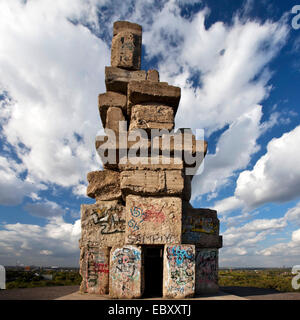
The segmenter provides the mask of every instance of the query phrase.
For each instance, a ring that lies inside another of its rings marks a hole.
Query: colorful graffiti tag
[[[96,209],[93,210],[91,214],[92,220],[94,224],[99,224],[102,228],[100,232],[102,233],[100,234],[108,234],[121,233],[125,232],[125,221],[124,219],[120,219],[120,214],[122,210],[122,208],[117,206],[115,207],[104,207]]]
[[[141,205],[139,206],[134,206],[134,207],[130,209],[131,215],[132,218],[128,221],[128,225],[131,229],[133,233],[134,232],[140,229],[139,226],[143,221],[147,221],[157,223],[163,223],[165,220],[165,216],[163,212],[163,208],[158,209],[158,208],[151,204],[148,208],[144,209],[143,210]]]
[[[108,261],[109,251],[105,249],[97,248],[87,248],[85,255],[86,255],[85,272],[86,270],[85,278],[86,288],[87,292],[91,293],[95,293],[104,294],[108,291],[108,280],[109,266]]]
[[[165,251],[167,263],[167,289],[168,293],[167,295],[171,297],[192,295],[194,293],[195,273],[195,251],[194,246],[186,245],[177,245],[173,246],[167,246]]]
[[[141,250],[132,246],[125,246],[122,248],[117,248],[112,252],[111,257],[112,261],[111,265],[112,271],[110,274],[112,286],[112,290],[122,294],[122,296],[127,296],[136,290],[140,290],[141,274]]]
[[[192,216],[186,216],[183,221],[184,229],[183,227],[183,232],[192,232],[212,234],[217,234],[218,232],[218,224],[216,220],[216,219],[206,217]]]

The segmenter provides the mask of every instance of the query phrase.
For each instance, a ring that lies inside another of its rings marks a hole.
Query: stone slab
[[[127,91],[128,83],[131,81],[139,81],[146,80],[146,71],[144,70],[139,70],[135,71],[114,67],[105,67],[105,78],[106,90],[108,91],[112,91],[120,93],[127,95]]]
[[[87,178],[89,183],[87,189],[87,196],[94,198],[98,201],[105,201],[121,199],[122,196],[120,186],[120,173],[112,170],[104,170],[102,171],[93,171],[88,173]]]
[[[187,242],[190,241],[193,243],[193,239],[195,239],[199,233],[202,234],[219,235],[219,220],[217,217],[217,213],[215,210],[200,208],[194,208],[189,204],[183,204],[183,219],[182,223],[183,231],[183,237]]]
[[[108,129],[112,130],[117,134],[119,134],[120,122],[121,121],[125,121],[125,118],[121,109],[122,108],[115,107],[111,107],[107,109],[106,123],[105,128]]]
[[[211,294],[219,292],[218,279],[218,250],[209,248],[207,249],[200,248],[196,248],[196,277],[195,290],[197,294]]]
[[[160,82],[142,81],[131,81],[128,85],[128,89],[127,93],[128,101],[127,112],[130,117],[132,105],[141,104],[139,103],[157,102],[165,104],[174,108],[174,117],[175,115],[179,104],[181,93],[180,87],[171,86]]]
[[[127,114],[127,96],[118,92],[108,91],[108,92],[101,94],[98,95],[98,106],[101,119],[104,128],[105,128],[106,122],[106,117],[108,108],[113,107],[117,107],[122,109],[123,113],[123,114]]]
[[[148,70],[147,73],[146,79],[149,81],[155,82],[159,82],[159,72],[157,70],[151,69],[152,70]]]
[[[81,246],[86,246],[89,242],[93,242],[93,246],[105,247],[106,246],[111,247],[115,245],[123,245],[125,240],[125,207],[117,201],[103,201],[88,205],[86,204],[81,205]]]
[[[102,248],[97,245],[95,247],[91,242],[85,246],[81,247],[80,260],[80,274],[82,277],[82,282],[80,287],[80,291],[86,293],[103,295],[104,294],[108,294],[109,286],[109,264],[110,250],[107,248]]]
[[[127,31],[131,32],[140,36],[142,36],[142,26],[135,23],[132,23],[128,21],[115,21],[113,25],[113,36],[114,36],[123,31]]]
[[[144,287],[143,282],[143,272],[142,251],[140,247],[131,245],[125,245],[121,247],[114,247],[111,249],[110,262],[109,290],[110,298],[124,298],[126,299],[139,298],[142,296]]]
[[[181,299],[189,297],[193,297],[195,293],[195,246],[193,245],[175,244],[177,245],[165,245],[164,256],[164,262],[163,285],[163,297],[166,298],[177,299]]]
[[[133,195],[128,195],[126,198],[126,230],[125,235],[127,244],[163,244],[170,243],[168,244],[180,243],[181,238],[182,200],[178,197],[144,197]]]
[[[120,185],[123,195],[133,194],[142,195],[156,195],[160,196],[175,195],[181,196],[184,190],[184,179],[183,174],[181,170],[160,170],[156,171],[148,170],[138,170],[134,171],[122,171],[120,177]]]
[[[137,34],[128,30],[120,31],[115,35],[114,35],[112,39],[111,52],[111,67],[118,67],[127,69],[132,70],[139,70],[141,66],[142,37],[142,35]]]
[[[143,129],[148,131],[152,129],[156,129],[161,130],[161,129],[172,130],[174,127],[174,112],[172,107],[158,103],[145,103],[141,104],[137,104],[132,106],[130,123],[129,130]]]

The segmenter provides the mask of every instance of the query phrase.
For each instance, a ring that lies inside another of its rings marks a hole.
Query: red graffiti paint
[[[144,211],[144,221],[148,221],[162,223],[165,221],[165,216],[161,208],[160,210],[156,209],[153,205],[151,207]]]
[[[109,273],[108,264],[104,263],[95,263],[95,271],[101,273]]]

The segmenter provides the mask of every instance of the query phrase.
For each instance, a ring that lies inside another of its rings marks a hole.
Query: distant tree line
[[[30,288],[34,287],[55,286],[76,285],[80,285],[82,279],[78,272],[72,272],[74,271],[67,272],[49,271],[45,273],[41,274],[34,271],[22,271],[6,270],[6,289],[19,288]],[[42,274],[52,274],[52,280],[45,280]]]

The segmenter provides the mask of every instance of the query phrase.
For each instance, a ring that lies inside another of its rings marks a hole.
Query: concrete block
[[[154,244],[179,243],[181,239],[182,200],[178,197],[144,197],[132,195],[128,195],[126,198],[126,232],[125,230],[126,243],[131,244]]]
[[[219,235],[219,220],[217,217],[217,213],[215,210],[200,208],[194,208],[189,204],[183,202],[183,236],[186,241],[192,241],[192,239],[197,238],[197,234],[200,233],[215,235]]]
[[[104,129],[106,125],[106,117],[108,108],[112,107],[116,107],[120,108],[123,112],[123,114],[127,114],[127,96],[118,92],[108,91],[108,92],[101,94],[99,94],[98,99],[98,106],[101,119]]]
[[[117,107],[109,107],[107,111],[106,123],[105,128],[113,130],[116,134],[119,134],[119,122],[121,121],[125,121],[125,118],[123,114],[121,109]]]
[[[129,116],[131,115],[131,110],[132,106],[137,104],[153,102],[160,103],[173,107],[174,111],[174,116],[175,116],[179,103],[180,99],[181,91],[180,87],[171,86],[160,82],[142,81],[131,81],[128,85],[128,89],[127,93],[128,101],[127,111]]]
[[[141,66],[142,37],[142,34],[137,34],[128,30],[118,32],[112,39],[111,52],[111,67],[118,67],[133,70],[139,70]]]
[[[126,21],[115,21],[113,25],[113,36],[117,35],[119,33],[124,31],[128,31],[138,35],[141,36],[142,36],[142,26],[135,23],[133,23]]]
[[[196,294],[207,294],[216,293],[219,291],[218,280],[218,250],[209,248],[207,249],[200,248],[196,248],[196,273],[195,290]]]
[[[133,194],[142,195],[157,195],[161,196],[170,195],[182,195],[184,188],[184,178],[181,170],[160,170],[156,171],[148,170],[137,170],[135,171],[122,171],[120,177],[120,185],[123,195]]]
[[[172,107],[158,103],[144,103],[142,104],[138,104],[133,106],[131,112],[131,118],[130,123],[129,130],[139,129],[143,129],[148,131],[152,129],[156,129],[161,130],[161,129],[172,130],[174,127],[174,112]]]
[[[120,182],[120,176],[119,172],[114,171],[110,170],[105,170],[103,171],[93,171],[88,173],[87,178],[89,183],[87,189],[87,196],[94,198],[98,201],[107,201],[112,200],[121,199],[122,193],[121,195]]]
[[[175,244],[177,245],[165,245],[164,256],[163,288],[163,297],[171,299],[180,299],[189,297],[193,297],[195,292],[195,246],[193,245]]]
[[[80,287],[80,291],[86,293],[103,295],[104,294],[108,294],[109,286],[109,262],[110,252],[109,248],[100,248],[98,244],[94,245],[90,241],[85,247],[81,247],[80,262],[80,273],[82,277],[82,282]]]
[[[120,93],[127,95],[127,91],[128,83],[131,81],[139,81],[146,80],[146,71],[144,70],[133,71],[119,68],[115,67],[105,67],[105,78],[106,90],[108,91],[112,91]]]
[[[118,245],[123,245],[125,238],[125,207],[117,201],[100,201],[95,204],[85,205],[86,204],[81,205],[81,241],[83,246],[90,241],[98,243],[99,247],[111,246]]]
[[[159,82],[159,72],[156,70],[148,70],[147,73],[147,78],[145,78],[149,81],[155,82]]]
[[[142,266],[143,268],[142,257],[142,251],[140,247],[131,245],[125,245],[121,247],[114,247],[111,249],[110,262],[109,292],[111,298],[124,298],[126,299],[139,298],[143,295],[143,273]]]

